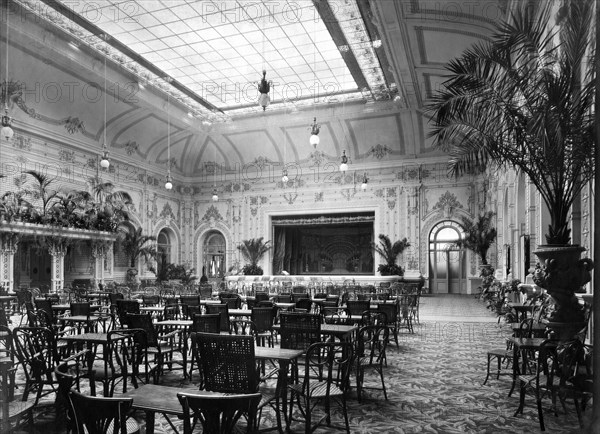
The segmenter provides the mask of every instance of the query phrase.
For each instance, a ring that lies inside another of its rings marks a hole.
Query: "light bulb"
[[[282,181],[285,185],[289,180],[289,178],[288,176],[286,168],[285,170],[284,168],[282,177]]]
[[[5,138],[8,141],[12,139],[14,135],[14,133],[13,129],[9,126],[3,126],[1,130],[1,136]]]
[[[166,178],[165,187],[165,189],[170,190],[173,188],[172,180],[170,174],[168,174]]]
[[[348,163],[347,165],[348,160],[345,153],[345,150],[344,150],[342,155],[341,160],[342,161],[339,168],[341,172],[346,172],[348,169]]]
[[[366,191],[367,189],[368,184],[365,182],[364,181],[361,185],[361,189],[362,191]]]
[[[218,194],[216,188],[213,191],[212,199],[215,203],[216,202],[219,200]]]
[[[310,137],[309,141],[312,146],[316,148],[316,146],[318,146],[320,142],[320,139],[318,135],[314,134],[313,133]]]
[[[103,154],[102,158],[100,162],[100,166],[105,169],[108,169],[110,165],[110,162],[108,158],[108,151],[104,151]]]

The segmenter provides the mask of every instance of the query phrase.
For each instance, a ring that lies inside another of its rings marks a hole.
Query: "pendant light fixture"
[[[104,118],[103,141],[103,154],[100,162],[100,166],[104,169],[108,169],[110,167],[109,152],[107,148],[107,90],[107,77],[106,79],[107,71],[107,53],[106,40],[107,36],[103,35],[102,37],[105,41],[104,64],[104,89],[103,87],[104,95]]]
[[[264,112],[270,103],[270,98],[269,94],[271,82],[266,81],[266,73],[265,50],[265,41],[266,37],[264,25],[262,31],[263,32],[262,49],[262,54],[263,72],[262,70],[263,76],[258,86],[259,96],[258,103],[263,109]]]
[[[310,144],[315,148],[319,145],[320,141],[320,139],[318,135],[320,131],[320,125],[318,125],[316,121],[316,117],[314,117],[314,119],[313,123],[311,127],[311,135],[309,141]]]
[[[171,190],[173,186],[171,176],[171,172],[170,143],[170,94],[171,93],[167,92],[167,120],[168,118],[167,127],[167,172],[165,186],[165,190]]]
[[[345,149],[342,154],[341,161],[341,163],[339,167],[340,171],[344,173],[345,172],[348,170],[348,157],[347,159]]]
[[[10,14],[8,9],[9,7],[7,1],[6,6],[6,63],[5,61],[6,69],[6,73],[4,83],[4,92],[5,112],[1,118],[1,123],[2,127],[0,133],[2,138],[4,138],[8,141],[10,141],[14,135],[14,132],[12,128],[12,118],[9,116],[8,111],[9,86],[8,71],[8,62],[9,40],[9,16]]]
[[[368,180],[367,175],[365,172],[363,175],[362,185],[361,183],[361,189],[362,191],[366,191],[368,187]]]

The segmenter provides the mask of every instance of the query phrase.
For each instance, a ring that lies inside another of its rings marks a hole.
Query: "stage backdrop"
[[[373,227],[374,216],[371,212],[363,214],[295,217],[291,218],[282,217],[274,218],[273,222],[275,247],[273,265],[274,274],[281,274],[283,270],[293,275],[316,275],[320,274],[339,275],[370,275],[374,274],[372,245],[374,232]]]

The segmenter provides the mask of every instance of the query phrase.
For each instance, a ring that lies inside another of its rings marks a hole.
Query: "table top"
[[[104,318],[94,315],[87,316],[85,315],[76,315],[74,316],[66,316],[60,317],[60,320],[65,321],[78,322],[99,321]]]
[[[286,349],[270,347],[255,346],[255,359],[274,359],[278,360],[289,361],[295,360],[303,354],[303,350],[290,349]]]
[[[349,325],[327,324],[321,324],[321,328],[320,333],[324,334],[336,336],[345,335],[354,332],[358,330],[358,325]],[[272,326],[274,330],[280,330],[282,325],[276,324]]]
[[[70,304],[53,304],[52,307],[53,310],[61,311],[68,310],[71,308]],[[90,307],[91,310],[97,310],[101,308],[101,304],[91,304]]]
[[[15,294],[15,296],[9,295],[2,295],[4,296],[0,296],[0,302],[16,300],[17,298]]]
[[[285,309],[289,309],[294,307],[296,303],[275,302],[274,302],[275,305],[280,308]]]
[[[515,348],[522,349],[539,349],[542,343],[549,340],[546,338],[524,338],[512,337],[508,339],[514,344]],[[550,341],[549,346],[556,346],[558,343]]]
[[[252,311],[248,309],[229,309],[228,311],[230,316],[251,316]]]
[[[182,416],[183,412],[182,407],[177,397],[177,393],[187,393],[196,395],[211,396],[226,396],[222,393],[193,389],[183,389],[175,387],[151,384],[142,384],[137,389],[133,388],[123,394],[113,396],[120,397],[133,398],[133,408],[141,410]]]
[[[78,342],[86,342],[100,344],[104,344],[108,342],[108,333],[81,333],[83,334],[67,335],[61,336],[61,340],[71,341]]]
[[[221,304],[221,302],[220,300],[206,299],[201,299],[200,302],[200,304]]]
[[[190,320],[164,320],[162,321],[157,321],[154,325],[161,326],[179,326],[188,327],[192,325],[194,321]]]
[[[145,307],[140,307],[140,311],[143,312],[164,312],[165,308],[165,306],[143,306]]]

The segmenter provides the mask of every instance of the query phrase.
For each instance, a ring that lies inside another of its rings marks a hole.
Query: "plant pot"
[[[534,282],[547,291],[552,298],[553,306],[547,320],[554,323],[581,323],[585,321],[583,307],[574,294],[582,291],[582,286],[591,280],[590,272],[593,268],[593,263],[589,258],[580,259],[581,253],[586,249],[577,245],[540,245],[534,253],[539,259],[541,264],[534,272]],[[565,324],[564,329],[570,328]]]

